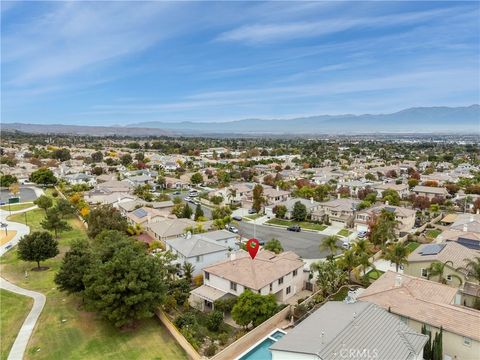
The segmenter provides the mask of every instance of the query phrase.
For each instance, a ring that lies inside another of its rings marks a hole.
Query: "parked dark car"
[[[288,231],[299,232],[301,231],[301,227],[298,225],[292,225],[288,227],[287,228]]]

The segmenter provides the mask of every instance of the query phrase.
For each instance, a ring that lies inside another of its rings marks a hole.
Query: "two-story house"
[[[229,259],[207,267],[203,269],[204,282],[202,286],[191,291],[190,302],[192,306],[204,311],[213,310],[214,302],[228,294],[238,296],[248,289],[261,295],[274,294],[277,302],[284,303],[290,298],[303,289],[306,277],[303,271],[304,263],[302,259],[293,252],[289,251],[278,254],[265,250],[260,250],[253,260],[247,252],[242,250],[231,254]]]
[[[416,213],[415,210],[409,209],[402,207],[385,204],[381,204],[367,209],[362,210],[356,213],[354,222],[354,226],[356,231],[368,231],[368,225],[371,220],[374,216],[379,216],[383,209],[394,214],[395,215],[395,219],[398,223],[396,230],[399,232],[407,232],[414,228],[415,222],[415,217]]]

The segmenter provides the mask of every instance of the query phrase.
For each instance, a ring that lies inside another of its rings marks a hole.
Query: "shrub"
[[[203,275],[198,275],[194,277],[193,276],[193,281],[195,285],[196,286],[198,287],[202,285],[203,283]]]
[[[218,340],[219,340],[221,345],[226,345],[228,342],[229,338],[229,334],[227,333],[222,333],[218,335]]]
[[[214,356],[217,350],[217,346],[213,343],[212,343],[205,349],[204,354],[209,357]]]
[[[193,326],[197,325],[197,321],[195,315],[192,313],[184,313],[175,319],[175,324],[177,328],[182,329],[188,325]]]
[[[220,327],[223,322],[223,314],[221,311],[215,310],[209,314],[207,318],[206,325],[209,330],[214,332],[218,331]]]

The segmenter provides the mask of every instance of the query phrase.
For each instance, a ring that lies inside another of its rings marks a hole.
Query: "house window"
[[[230,289],[234,291],[237,291],[237,284],[233,282],[230,282]]]
[[[287,295],[291,293],[291,286],[288,286],[286,289],[286,293]]]
[[[421,268],[421,277],[426,278],[428,277],[428,270],[424,268]]]
[[[278,283],[279,285],[283,284],[283,279],[284,281],[283,277],[282,277],[278,279]]]
[[[466,346],[470,347],[472,342],[472,339],[468,337],[464,337],[463,340],[463,344]]]
[[[273,292],[273,283],[270,283],[269,288],[270,293],[272,290]]]
[[[293,273],[293,277],[297,276],[298,272],[298,270],[294,270]]]
[[[209,273],[207,272],[204,273],[205,280],[209,280]]]
[[[446,278],[447,281],[452,281],[452,276],[451,275],[447,275]]]

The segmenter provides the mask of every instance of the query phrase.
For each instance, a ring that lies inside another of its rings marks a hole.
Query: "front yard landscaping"
[[[25,288],[41,292],[47,296],[47,301],[26,350],[25,359],[97,359],[101,358],[120,359],[186,359],[187,357],[183,350],[174,340],[156,317],[138,322],[135,328],[126,330],[120,330],[101,319],[94,313],[86,311],[82,305],[82,298],[75,296],[70,296],[61,292],[57,289],[53,279],[60,266],[63,256],[68,249],[72,241],[76,239],[87,238],[85,228],[79,219],[75,216],[71,216],[68,220],[71,230],[60,233],[58,241],[60,254],[54,258],[42,262],[42,266],[48,267],[47,271],[29,271],[35,264],[18,260],[15,247],[0,259],[0,268],[3,277],[15,284]],[[37,209],[27,212],[27,220],[31,231],[42,230],[40,223],[45,215],[44,210]],[[3,337],[15,337],[18,331],[12,327],[2,332]],[[25,223],[25,214],[17,214],[10,217],[9,220]]]
[[[337,235],[345,237],[348,237],[352,232],[346,229],[341,229],[337,234]]]
[[[34,206],[33,202],[29,202],[31,203],[23,203],[7,205],[0,206],[0,209],[7,211],[14,211],[21,210],[32,207]]]
[[[370,280],[372,282],[378,279],[384,272],[380,270],[375,269],[371,269],[366,275]]]
[[[408,242],[406,246],[407,249],[409,253],[413,252],[419,245],[420,247],[420,243],[413,241],[412,242]]]
[[[442,231],[438,229],[431,229],[426,231],[426,237],[433,239],[434,239],[439,235],[443,232]]]
[[[276,225],[288,227],[293,225],[297,225],[304,229],[319,231],[321,231],[325,230],[328,226],[323,224],[319,224],[305,221],[300,221],[300,222],[283,219],[273,218],[266,222],[266,224]]]

